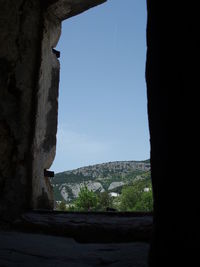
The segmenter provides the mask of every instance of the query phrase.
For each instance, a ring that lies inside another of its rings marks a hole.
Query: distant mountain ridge
[[[54,197],[56,201],[64,200],[69,203],[77,197],[81,187],[85,185],[91,190],[101,192],[107,191],[112,192],[118,192],[125,185],[132,183],[136,179],[142,179],[150,175],[150,160],[145,160],[143,161],[120,161],[110,162],[99,164],[78,168],[74,170],[66,171],[59,173],[55,174],[55,177],[51,179],[51,183],[53,187],[54,191]]]
[[[106,171],[111,174],[112,173],[127,173],[131,170],[136,170],[134,169],[143,170],[149,170],[150,168],[150,161],[148,160],[144,161],[120,161],[110,162],[92,165],[87,166],[78,168],[74,170],[66,171],[63,173],[68,174],[73,174],[77,175],[81,174],[84,176],[89,176],[95,178],[99,177],[100,175],[104,175],[105,170]]]

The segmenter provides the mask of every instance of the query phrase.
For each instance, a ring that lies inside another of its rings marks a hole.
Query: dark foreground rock
[[[6,231],[0,233],[0,266],[9,267],[48,267],[55,267],[60,266],[65,267],[92,267],[101,266],[124,267],[147,267],[147,261],[149,245],[146,243],[137,242],[133,243],[91,244],[81,244],[69,238],[59,237],[44,235]]]
[[[149,242],[151,238],[153,218],[151,213],[127,213],[107,212],[97,213],[93,212],[81,213],[77,213],[35,211],[23,214],[20,219],[15,222],[13,226],[15,230],[25,231],[27,232],[48,234],[68,237],[72,237],[79,242],[91,242],[95,243],[104,242],[137,242],[135,241]]]

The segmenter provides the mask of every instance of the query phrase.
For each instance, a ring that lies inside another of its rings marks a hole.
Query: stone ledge
[[[100,213],[95,212],[87,213],[76,213],[42,211],[33,211],[21,215],[20,219],[14,222],[13,227],[18,230],[23,231],[49,234],[74,238],[79,242],[83,242],[87,243],[94,242],[131,242],[136,241],[149,242],[151,238],[152,230],[153,218],[151,213],[126,213],[104,212]]]
[[[46,0],[43,4],[45,8],[47,8],[49,12],[60,20],[62,20],[61,21],[77,15],[89,9],[104,3],[108,0]]]

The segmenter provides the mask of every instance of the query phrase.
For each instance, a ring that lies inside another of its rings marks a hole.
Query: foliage
[[[80,191],[77,199],[72,203],[69,206],[67,210],[70,211],[106,211],[108,207],[109,208],[112,208],[113,206],[113,197],[107,192],[101,192],[97,193],[89,190],[85,185],[84,187],[82,187]]]
[[[77,199],[70,203],[66,209],[66,203],[62,201],[58,206],[57,210],[68,211],[105,211],[109,208],[113,208],[119,211],[153,211],[152,183],[151,185],[151,175],[150,171],[139,174],[139,176],[137,171],[135,174],[135,178],[125,186],[120,187],[115,189],[120,195],[117,197],[112,197],[109,191],[99,192],[93,192],[87,188],[86,184],[81,188]]]
[[[112,208],[113,206],[113,197],[107,192],[105,191],[98,194],[98,210],[101,211],[106,211],[108,207],[109,208]]]
[[[90,190],[85,186],[81,189],[77,199],[75,200],[73,204],[69,206],[68,211],[105,211],[109,208],[113,208],[119,211],[153,211],[153,205],[152,188],[150,179],[146,180],[141,180],[135,181],[132,185],[124,187],[122,190],[122,194],[118,197],[112,198],[108,192],[96,193]],[[148,188],[147,192],[144,188]]]
[[[153,203],[152,188],[150,179],[145,180],[140,180],[136,181],[130,186],[125,187],[122,189],[122,193],[120,197],[119,205],[119,209],[122,211],[152,211],[153,209]],[[148,188],[149,191],[145,192],[145,188]]]
[[[91,166],[88,166],[81,168],[78,170],[67,171],[55,174],[55,178],[50,178],[50,181],[53,187],[54,194],[54,198],[57,202],[63,200],[61,192],[64,186],[66,192],[68,196],[68,201],[67,199],[68,204],[74,201],[76,197],[76,193],[74,193],[74,189],[77,185],[79,186],[84,183],[90,182],[98,182],[101,184],[105,191],[109,191],[108,188],[112,182],[124,182],[124,184],[129,184],[138,179],[139,176],[144,178],[144,174],[147,173],[145,169],[139,167],[137,168],[133,167],[131,162],[127,165],[122,162],[113,162]],[[116,192],[121,194],[122,187],[117,187],[111,192]],[[137,163],[149,164],[149,160],[138,162]]]
[[[133,186],[127,186],[122,189],[122,193],[120,197],[120,205],[119,207],[121,211],[132,211],[134,206],[136,205],[138,198],[139,195],[137,191]]]
[[[152,211],[153,209],[153,202],[152,191],[148,191],[150,192],[144,192],[142,193],[140,198],[137,202],[135,206],[135,210],[138,211]]]
[[[108,192],[96,193],[90,190],[85,186],[81,189],[77,199],[75,200],[73,204],[69,206],[68,211],[105,211],[109,208],[113,208],[119,211],[153,211],[153,202],[151,182],[150,180],[139,180],[135,182],[130,186],[127,186],[122,189],[122,194],[118,197],[112,198]],[[149,191],[145,191],[145,188],[148,188]]]
[[[85,184],[80,190],[78,197],[74,202],[74,209],[80,211],[93,211],[97,209],[98,201],[98,199],[97,194],[96,194],[92,191],[89,190]]]

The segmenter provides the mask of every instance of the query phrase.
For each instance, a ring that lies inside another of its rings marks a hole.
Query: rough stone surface
[[[41,63],[39,71],[38,87],[36,112],[35,116],[36,118],[33,144],[32,148],[33,154],[33,158],[32,167],[33,171],[32,176],[32,208],[40,208],[53,209],[54,205],[53,196],[53,190],[49,180],[43,176],[44,169],[49,169],[53,162],[55,156],[56,150],[57,116],[58,118],[58,98],[59,76],[60,68],[59,61],[52,49],[56,46],[61,34],[61,21],[78,14],[94,6],[106,2],[101,0],[92,1],[75,0],[77,1],[63,0],[59,0],[57,1],[46,1],[46,8],[44,8],[43,17],[43,24],[41,44]]]
[[[1,46],[0,53],[0,164],[0,215],[7,219],[17,216],[22,210],[33,208],[53,208],[53,195],[51,186],[47,177],[44,177],[44,169],[49,169],[54,159],[56,146],[58,93],[59,75],[59,62],[52,50],[56,45],[59,39],[61,31],[61,21],[106,1],[100,0],[91,1],[49,0],[0,0],[0,42]]]
[[[46,0],[46,7],[48,7],[48,12],[61,21],[77,15],[91,8],[106,2],[107,0],[62,0]]]
[[[1,46],[0,53],[0,142],[0,216],[10,217],[15,216],[20,209],[25,209],[30,207],[31,197],[31,176],[32,162],[31,145],[34,127],[33,112],[33,107],[35,99],[36,83],[39,65],[38,63],[41,38],[40,30],[42,26],[40,17],[41,15],[41,10],[39,1],[25,1],[21,0],[17,1],[11,0],[7,1],[1,0],[0,5],[0,42]]]
[[[20,219],[13,224],[14,229],[19,229],[22,231],[33,231],[39,233],[53,234],[61,236],[72,237],[77,240],[83,242],[119,242],[142,241],[149,242],[152,234],[152,225],[153,223],[152,214],[146,213],[133,213],[97,212],[80,213],[52,212],[36,211],[38,212],[30,212],[22,215]]]
[[[49,180],[44,178],[44,169],[49,169],[55,157],[57,124],[58,96],[59,74],[60,67],[59,62],[52,50],[56,45],[60,35],[61,27],[61,22],[53,17],[48,12],[44,14],[44,21],[41,54],[41,63],[39,75],[37,98],[36,118],[35,131],[33,145],[33,177],[32,184],[33,192],[32,199],[34,208],[53,208],[53,194]]]
[[[115,243],[109,244],[79,244],[72,239],[59,237],[39,235],[37,234],[27,234],[16,232],[0,232],[0,237],[1,241],[0,246],[0,266],[11,267],[33,267],[38,266],[47,267],[58,267],[62,266],[79,267],[97,267],[101,266],[124,267],[147,267],[147,261],[149,245],[145,243],[123,243],[119,244]]]

